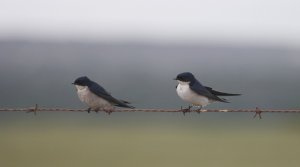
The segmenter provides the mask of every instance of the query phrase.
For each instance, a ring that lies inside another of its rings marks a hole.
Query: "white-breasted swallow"
[[[238,96],[241,94],[234,94],[221,92],[214,90],[210,87],[204,86],[196,79],[192,73],[188,72],[183,72],[185,73],[178,74],[176,78],[174,79],[178,81],[178,85],[176,87],[176,91],[179,97],[183,100],[195,106],[199,106],[200,107],[200,111],[202,107],[206,106],[211,103],[216,101],[220,102],[229,103],[226,99],[218,97],[219,96]],[[191,108],[190,106],[189,109]]]
[[[101,110],[105,111],[109,113],[113,112],[115,106],[120,107],[130,108],[134,108],[135,107],[129,105],[128,106],[129,102],[123,100],[119,100],[115,98],[110,94],[101,86],[87,77],[83,76],[76,79],[73,84],[74,84],[77,90],[77,93],[80,100],[88,105],[89,107],[87,111],[90,112],[90,110],[93,110],[97,112]]]

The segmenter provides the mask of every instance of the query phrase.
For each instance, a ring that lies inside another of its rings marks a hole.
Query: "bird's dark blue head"
[[[176,78],[174,79],[176,80],[184,82],[191,82],[195,80],[195,78],[193,74],[189,72],[183,72],[185,73],[178,74]]]
[[[75,80],[73,84],[75,85],[84,86],[88,86],[91,82],[91,81],[88,77],[84,76],[82,77],[80,77]]]

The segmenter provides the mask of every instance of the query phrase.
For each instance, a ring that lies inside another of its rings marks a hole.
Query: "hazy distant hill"
[[[300,67],[300,50],[276,47],[261,47],[247,46],[239,47],[222,45],[192,44],[181,45],[177,44],[136,43],[130,42],[126,43],[56,42],[21,41],[0,41],[0,73],[1,79],[0,94],[0,104],[4,106],[17,104],[22,105],[39,103],[47,105],[70,106],[83,106],[78,101],[71,83],[77,76],[87,75],[94,80],[99,82],[116,96],[135,101],[137,106],[145,107],[149,106],[160,107],[168,107],[184,105],[177,97],[174,90],[176,82],[172,80],[179,72],[192,71],[204,84],[209,85],[221,90],[245,94],[240,98],[229,99],[234,103],[228,104],[217,104],[213,107],[221,106],[238,107],[251,107],[258,105],[269,107],[294,107],[298,105],[298,96],[300,81],[299,77]]]

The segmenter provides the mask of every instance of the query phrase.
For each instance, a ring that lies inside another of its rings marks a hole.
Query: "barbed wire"
[[[274,109],[263,109],[263,110],[257,107],[254,109],[212,109],[190,110],[190,108],[186,109],[180,108],[182,109],[123,109],[117,108],[113,111],[109,111],[99,110],[99,112],[105,112],[109,114],[113,112],[180,112],[184,114],[188,112],[194,112],[199,113],[210,112],[231,113],[240,112],[255,113],[254,118],[258,117],[260,119],[262,118],[261,113],[300,113],[300,109],[282,109],[278,110]],[[78,109],[58,108],[39,108],[37,104],[33,107],[25,108],[0,108],[0,112],[25,112],[29,113],[33,112],[36,115],[38,111],[39,112],[87,112],[87,109]]]

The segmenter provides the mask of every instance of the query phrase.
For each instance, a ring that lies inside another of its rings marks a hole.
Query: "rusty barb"
[[[35,107],[29,108],[28,107],[28,111],[25,113],[29,113],[33,112],[35,116],[37,114],[38,108],[38,104],[35,104]]]
[[[190,105],[188,108],[172,109],[124,109],[116,108],[113,112],[180,112],[184,114],[192,112],[200,113],[209,112],[227,113],[240,112],[255,113],[255,114],[253,118],[259,117],[257,118],[262,119],[261,113],[262,115],[263,111],[265,113],[300,113],[300,109],[288,110],[281,110],[269,109],[261,110],[261,109],[257,107],[254,109],[202,109],[192,110]],[[0,112],[24,112],[37,114],[37,112],[87,112],[87,109],[76,109],[56,108],[39,108],[37,104],[33,107],[25,108],[0,108]],[[99,112],[105,112],[109,114],[112,112],[103,111],[104,110],[99,110]]]
[[[258,116],[259,119],[262,119],[261,113],[263,112],[257,107],[256,106],[255,113],[255,114],[253,118],[256,118]]]

